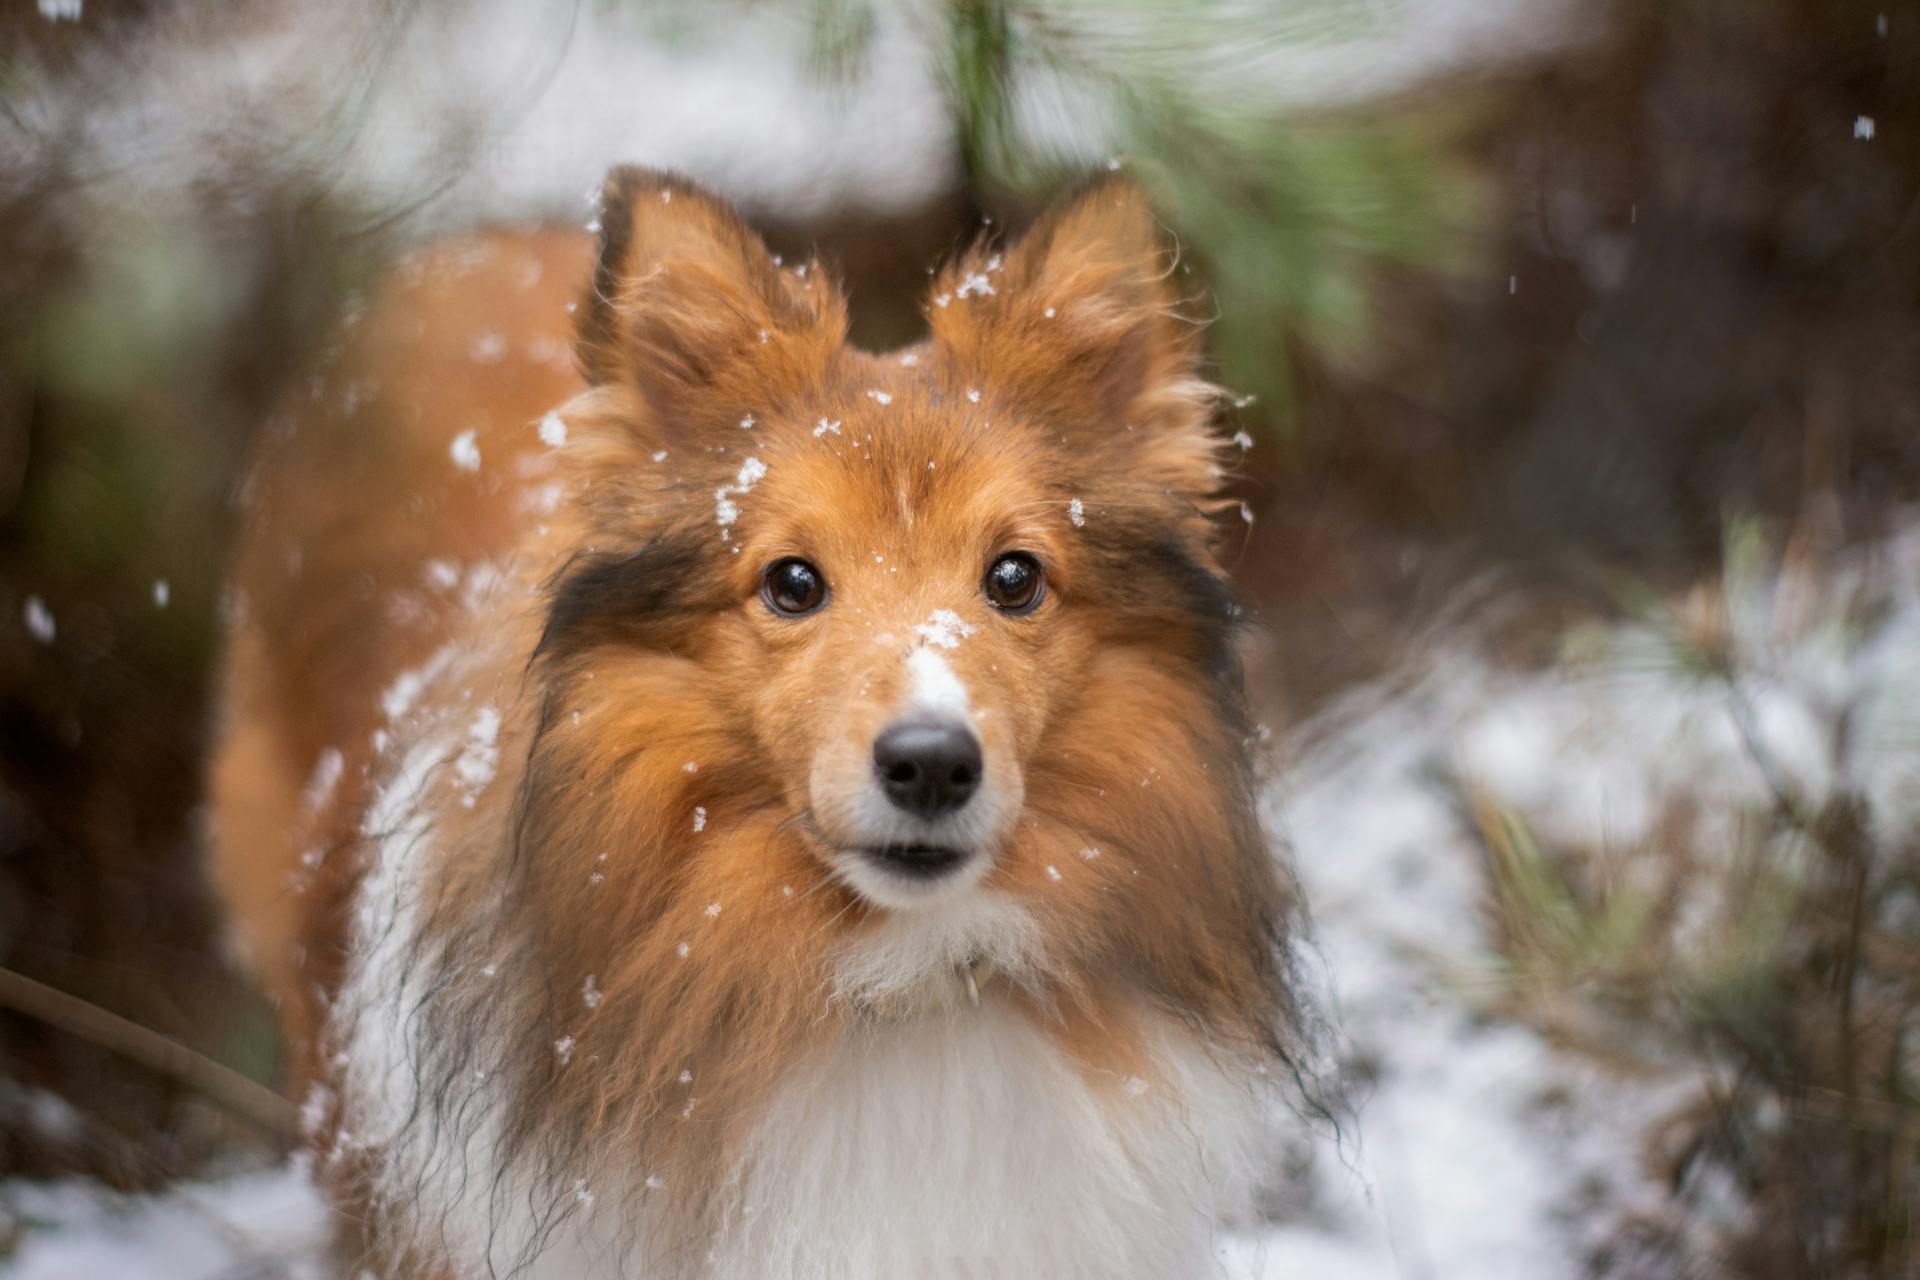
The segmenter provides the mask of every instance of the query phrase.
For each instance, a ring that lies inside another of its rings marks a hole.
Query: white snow
[[[554,449],[565,445],[568,437],[566,423],[557,412],[550,411],[541,418],[538,427],[538,436],[542,443]]]
[[[294,1280],[321,1280],[332,1273],[323,1265],[327,1228],[324,1207],[299,1163],[267,1171],[238,1174],[208,1183],[188,1183],[149,1197],[117,1195],[95,1184],[72,1181],[44,1184],[13,1182],[0,1187],[0,1223],[9,1220],[25,1228],[3,1269],[8,1280],[77,1280],[84,1277],[148,1280],[256,1274]]]
[[[928,621],[917,625],[915,631],[925,644],[951,650],[956,647],[963,638],[973,635],[976,629],[962,619],[951,609],[938,609],[931,614]]]
[[[318,813],[330,798],[344,772],[345,760],[343,753],[331,747],[320,752],[303,792],[303,809],[310,814]]]
[[[751,456],[743,462],[732,484],[719,487],[714,491],[716,519],[725,537],[729,528],[739,518],[740,508],[733,500],[734,495],[745,496],[765,475],[768,469],[758,456]]]
[[[477,472],[481,464],[481,453],[477,444],[476,431],[468,428],[456,435],[450,445],[449,454],[454,464],[458,469],[469,472]]]
[[[57,631],[55,619],[43,600],[38,595],[31,595],[25,598],[23,609],[23,620],[29,634],[40,644],[50,645],[55,641]]]
[[[480,708],[470,725],[464,747],[455,765],[463,807],[474,808],[478,795],[492,782],[499,760],[498,735],[501,724],[501,714],[495,706],[488,704]]]

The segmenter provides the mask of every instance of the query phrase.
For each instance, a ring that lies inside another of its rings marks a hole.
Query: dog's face
[[[930,341],[880,358],[846,347],[842,303],[817,271],[781,269],[726,210],[697,192],[647,175],[623,174],[609,184],[608,237],[582,347],[595,388],[575,412],[613,424],[575,450],[592,532],[557,580],[543,653],[594,654],[594,699],[678,699],[687,776],[731,799],[729,817],[801,846],[836,879],[884,909],[921,909],[984,880],[1043,888],[1129,834],[1236,840],[1214,794],[1238,775],[1230,603],[1208,551],[1219,442],[1207,427],[1211,389],[1195,377],[1192,326],[1178,316],[1170,259],[1138,193],[1119,183],[1096,188],[1002,255],[976,252],[934,285]],[[657,715],[615,751],[676,754]]]
[[[1099,607],[1097,586],[1074,535],[1072,502],[1018,409],[987,386],[968,387],[941,352],[928,348],[912,363],[864,361],[867,386],[808,404],[800,416],[769,414],[758,454],[767,471],[741,503],[730,576],[739,609],[713,636],[752,693],[749,712],[761,751],[833,871],[872,901],[894,908],[921,903],[975,882],[988,871],[1024,813],[1031,758],[1048,740],[1058,707],[1078,691],[1097,629],[1087,615]]]

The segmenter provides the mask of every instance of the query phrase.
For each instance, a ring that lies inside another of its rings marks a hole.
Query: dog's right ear
[[[610,172],[603,190],[601,244],[591,294],[581,308],[576,341],[577,356],[590,383],[631,385],[657,417],[680,422],[729,412],[736,401],[764,404],[780,385],[804,385],[817,376],[846,335],[845,301],[813,263],[789,272],[776,265],[768,249],[725,202],[676,175],[635,167],[619,167]]]

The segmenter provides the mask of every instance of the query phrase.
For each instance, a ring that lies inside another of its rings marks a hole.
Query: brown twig
[[[13,1010],[107,1049],[181,1083],[277,1137],[288,1140],[297,1132],[293,1106],[279,1094],[182,1044],[91,1003],[0,966],[0,1008]]]

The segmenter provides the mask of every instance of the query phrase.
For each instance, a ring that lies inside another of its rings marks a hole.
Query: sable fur
[[[1092,1127],[1170,1121],[1131,1095],[1182,1079],[1222,1103],[1284,1063],[1297,1020],[1283,959],[1290,901],[1256,823],[1230,591],[1210,549],[1221,452],[1196,339],[1162,238],[1137,190],[1117,180],[1087,188],[1008,249],[974,249],[934,282],[926,343],[883,358],[847,346],[845,301],[817,265],[782,270],[725,205],[678,178],[626,168],[609,177],[597,255],[559,238],[500,236],[416,263],[290,415],[286,441],[264,459],[235,594],[257,602],[231,642],[228,731],[216,769],[216,870],[299,1042],[318,1162],[361,1256],[385,1275],[539,1268],[564,1255],[573,1274],[695,1274],[709,1249],[780,1248],[764,1274],[859,1275],[855,1241],[808,1238],[804,1222],[770,1235],[741,1215],[783,1153],[771,1105],[836,1061],[910,1062],[915,1036],[953,1036],[957,1062],[997,1037],[1071,1064]],[[865,754],[908,679],[899,657],[938,609],[972,628],[943,658],[966,684],[1004,821],[990,870],[945,926],[872,905],[836,873],[841,796],[871,769]],[[592,280],[576,315],[580,377],[525,366],[562,320],[551,294],[515,296],[532,263]],[[993,614],[978,589],[991,555],[1012,547],[1039,558],[1052,594],[1031,619]],[[760,572],[781,555],[807,555],[832,582],[830,606],[806,620],[775,617],[757,597]],[[446,556],[479,581],[396,620],[380,608]],[[468,391],[476,305],[514,354],[483,399]],[[374,364],[377,438],[332,398]],[[361,492],[340,491],[325,464],[368,449],[377,459]],[[447,442],[481,413],[478,472],[452,464]],[[293,547],[321,561],[297,594],[275,583]],[[345,783],[311,795],[316,760],[341,751]],[[566,444],[542,448],[531,423],[556,405]]]

